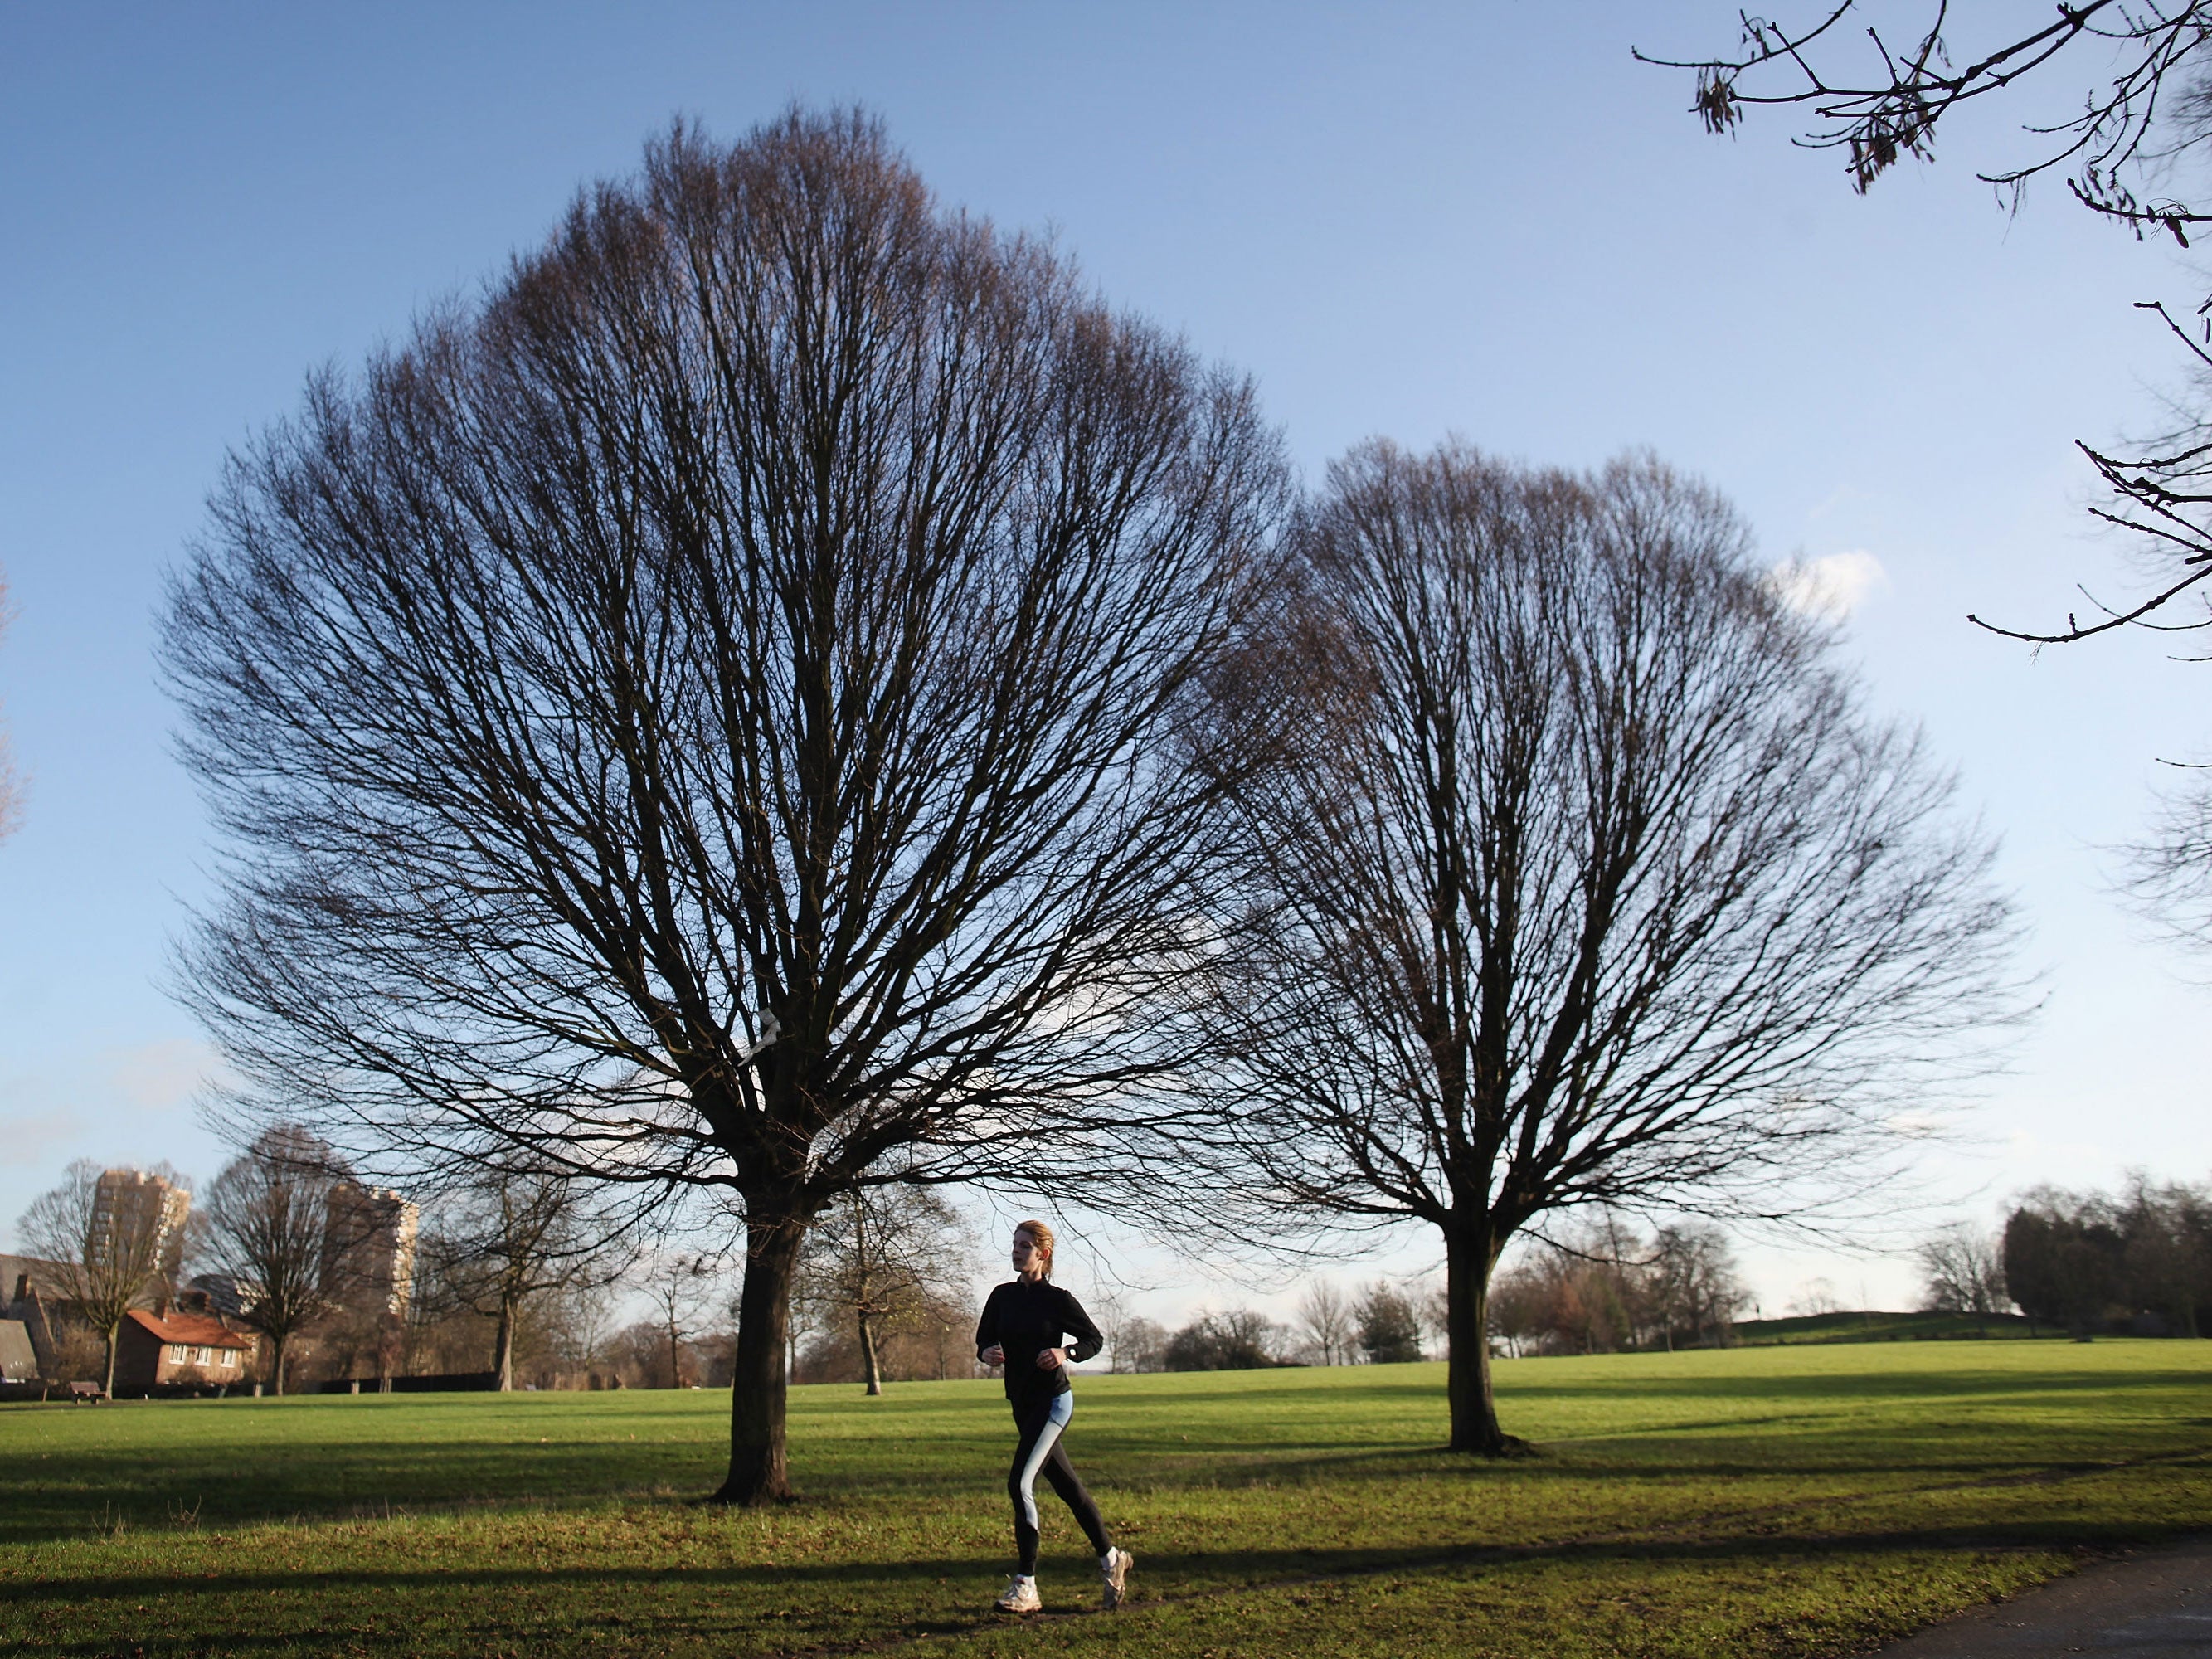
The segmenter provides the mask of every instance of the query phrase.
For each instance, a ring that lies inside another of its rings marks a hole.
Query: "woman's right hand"
[[[979,1356],[981,1361],[988,1366],[995,1368],[1003,1366],[1005,1359],[1002,1346],[995,1344],[982,1351]]]

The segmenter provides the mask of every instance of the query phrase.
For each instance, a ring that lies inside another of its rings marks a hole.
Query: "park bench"
[[[106,1399],[106,1393],[97,1382],[77,1381],[68,1383],[68,1395],[73,1403],[97,1403]]]

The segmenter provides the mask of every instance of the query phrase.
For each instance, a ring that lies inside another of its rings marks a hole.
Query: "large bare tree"
[[[91,1160],[72,1161],[59,1184],[34,1200],[18,1221],[18,1231],[28,1251],[53,1263],[54,1282],[71,1316],[100,1335],[104,1347],[102,1388],[112,1394],[118,1331],[133,1310],[147,1304],[173,1275],[185,1226],[183,1207],[189,1203],[181,1178],[165,1164],[143,1175],[135,1170],[107,1170]]]
[[[599,185],[477,306],[440,313],[356,379],[316,378],[301,414],[234,459],[204,545],[173,585],[166,662],[189,715],[188,751],[234,855],[188,963],[191,994],[261,1097],[330,1102],[318,1125],[382,1165],[499,1162],[629,1185],[643,1205],[680,1186],[717,1188],[743,1212],[745,1247],[726,1500],[784,1493],[786,1343],[793,1265],[812,1217],[899,1150],[904,1178],[1043,1182],[1110,1200],[1129,1136],[1186,1110],[1166,1085],[1188,1059],[1145,1005],[1194,963],[1200,947],[1175,902],[1218,854],[1205,781],[1178,768],[1170,735],[1266,545],[1287,487],[1279,445],[1244,383],[1091,295],[1051,249],[940,206],[869,119],[794,113],[725,149],[678,127],[630,181]]]
[[[1438,1230],[1448,1270],[1452,1446],[1494,1455],[1510,1449],[1492,1400],[1485,1299],[1501,1249],[1530,1220],[1568,1206],[1686,1202],[1772,1215],[1802,1200],[1786,1183],[1879,1140],[1880,1119],[1969,1056],[1968,1033],[2010,1008],[2001,975],[2011,925],[1987,878],[1991,848],[1950,814],[1951,783],[1928,766],[1914,738],[1867,717],[1822,629],[1792,614],[1749,562],[1746,532],[1721,499],[1649,459],[1624,460],[1592,477],[1518,470],[1454,444],[1420,457],[1375,443],[1333,467],[1280,609],[1219,679],[1215,720],[1197,751],[1272,757],[1232,791],[1249,855],[1218,909],[1221,981],[1200,1015],[1229,1058],[1219,1086],[1242,1105],[1238,1145],[1261,1197],[1352,1223],[1425,1222]]]

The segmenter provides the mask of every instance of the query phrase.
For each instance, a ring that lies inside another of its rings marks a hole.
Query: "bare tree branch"
[[[1640,61],[1697,73],[1693,112],[1714,134],[1732,131],[1754,106],[1803,107],[1818,125],[1795,141],[1805,148],[1844,150],[1853,188],[1863,192],[1905,156],[1930,157],[1938,124],[1960,106],[2002,92],[2075,47],[2106,47],[2119,64],[2109,82],[2090,93],[2078,115],[2030,131],[2055,141],[2035,161],[1980,177],[2016,197],[2029,179],[2067,169],[2069,189],[2085,204],[2144,234],[2163,231],[2187,247],[2186,226],[2208,217],[2183,202],[2142,202],[2124,180],[2145,161],[2170,159],[2172,151],[2152,147],[2152,136],[2166,110],[2168,77],[2188,66],[2212,23],[2212,12],[2197,0],[2177,5],[2166,0],[2087,0],[2057,5],[2052,21],[1982,49],[1958,68],[1947,34],[1953,19],[1948,0],[1931,0],[1924,28],[1909,48],[1893,51],[1877,27],[1868,27],[1865,69],[1850,72],[1833,67],[1849,37],[1840,31],[1861,5],[1847,0],[1797,32],[1750,13],[1739,13],[1741,46],[1735,54],[1704,59],[1674,59],[1633,52]],[[2203,131],[2186,131],[2184,145],[2202,142]]]

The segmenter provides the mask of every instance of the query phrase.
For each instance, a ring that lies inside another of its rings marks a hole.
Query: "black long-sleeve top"
[[[1060,1347],[1062,1335],[1073,1333],[1078,1340],[1066,1349],[1068,1361],[1079,1364],[1097,1354],[1104,1346],[1103,1335],[1072,1294],[1048,1281],[1018,1279],[995,1286],[987,1298],[975,1337],[978,1357],[994,1344],[1003,1349],[1005,1393],[1018,1407],[1045,1400],[1070,1389],[1070,1382],[1064,1364],[1041,1370],[1035,1362],[1045,1350]]]

